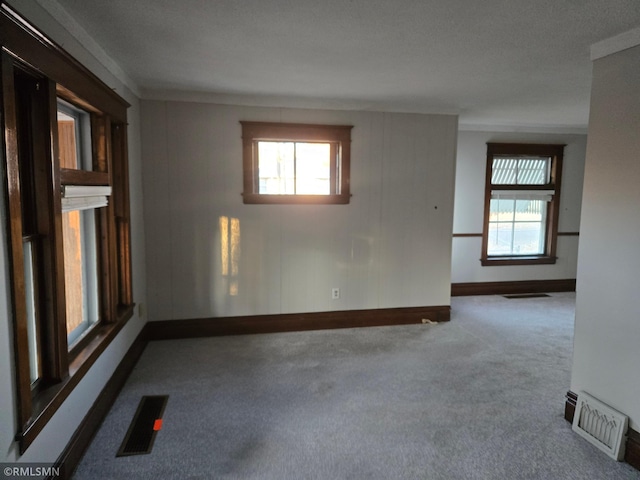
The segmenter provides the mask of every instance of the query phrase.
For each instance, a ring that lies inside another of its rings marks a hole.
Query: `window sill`
[[[42,390],[34,396],[32,408],[32,420],[16,435],[16,439],[19,443],[20,454],[22,455],[36,438],[87,372],[132,316],[134,309],[134,305],[130,305],[122,314],[117,322],[98,326],[95,333],[89,342],[76,352],[69,365],[69,375],[60,382]]]
[[[243,193],[243,203],[246,204],[327,204],[349,204],[351,195],[350,194],[330,195],[277,195],[265,194]]]
[[[503,266],[526,265],[555,264],[557,259],[555,256],[512,256],[492,257],[482,258],[481,261],[482,266]]]

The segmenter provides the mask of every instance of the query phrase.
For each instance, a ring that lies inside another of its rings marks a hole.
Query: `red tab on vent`
[[[162,419],[156,419],[154,423],[153,428],[154,431],[158,431],[161,430],[162,426]]]

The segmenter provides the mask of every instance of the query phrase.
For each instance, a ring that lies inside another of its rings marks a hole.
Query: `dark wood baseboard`
[[[96,400],[68,443],[56,462],[56,466],[60,468],[60,475],[55,479],[70,479],[91,441],[116,399],[120,391],[143,352],[148,342],[146,325],[134,341],[109,380],[98,396]]]
[[[350,311],[276,315],[267,315],[153,322],[148,322],[133,343],[57,460],[56,465],[59,469],[60,474],[56,479],[70,479],[94,436],[117,397],[120,391],[150,340],[193,337],[303,330],[411,324],[422,323],[423,319],[439,322],[450,320],[450,306],[438,306],[436,307],[419,307]]]
[[[423,319],[439,322],[450,321],[450,306],[430,306],[428,307],[416,307],[303,313],[210,318],[158,321],[149,322],[147,326],[150,340],[156,340],[199,337],[281,332],[397,325],[422,323]]]
[[[561,279],[559,280],[534,280],[522,281],[488,282],[454,283],[451,286],[451,296],[486,295],[520,294],[531,293],[566,292],[575,292],[576,283],[576,279]]]
[[[627,441],[625,455],[625,461],[638,470],[640,470],[640,433],[634,430],[629,428],[627,435]]]
[[[577,394],[569,390],[566,395],[565,407],[565,411],[564,418],[572,424],[577,404]]]
[[[640,470],[640,433],[628,427],[624,461],[631,465],[636,469]],[[566,395],[565,406],[565,419],[572,424],[574,418],[577,401],[577,394],[569,390]]]

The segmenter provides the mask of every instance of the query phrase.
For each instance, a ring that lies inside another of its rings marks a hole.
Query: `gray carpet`
[[[563,417],[564,395],[569,387],[575,295],[555,294],[547,298],[509,300],[496,296],[453,298],[451,323],[163,341],[150,343],[76,471],[75,479],[499,479],[640,479],[640,473],[624,463],[617,463],[573,433]],[[114,458],[142,395],[169,395],[163,426],[149,455]]]

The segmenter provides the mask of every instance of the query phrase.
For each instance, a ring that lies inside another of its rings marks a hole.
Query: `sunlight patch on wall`
[[[239,293],[239,284],[238,280],[241,251],[241,237],[240,220],[236,218],[230,218],[226,216],[222,216],[219,218],[221,254],[221,273],[228,281],[228,294],[236,297]]]

